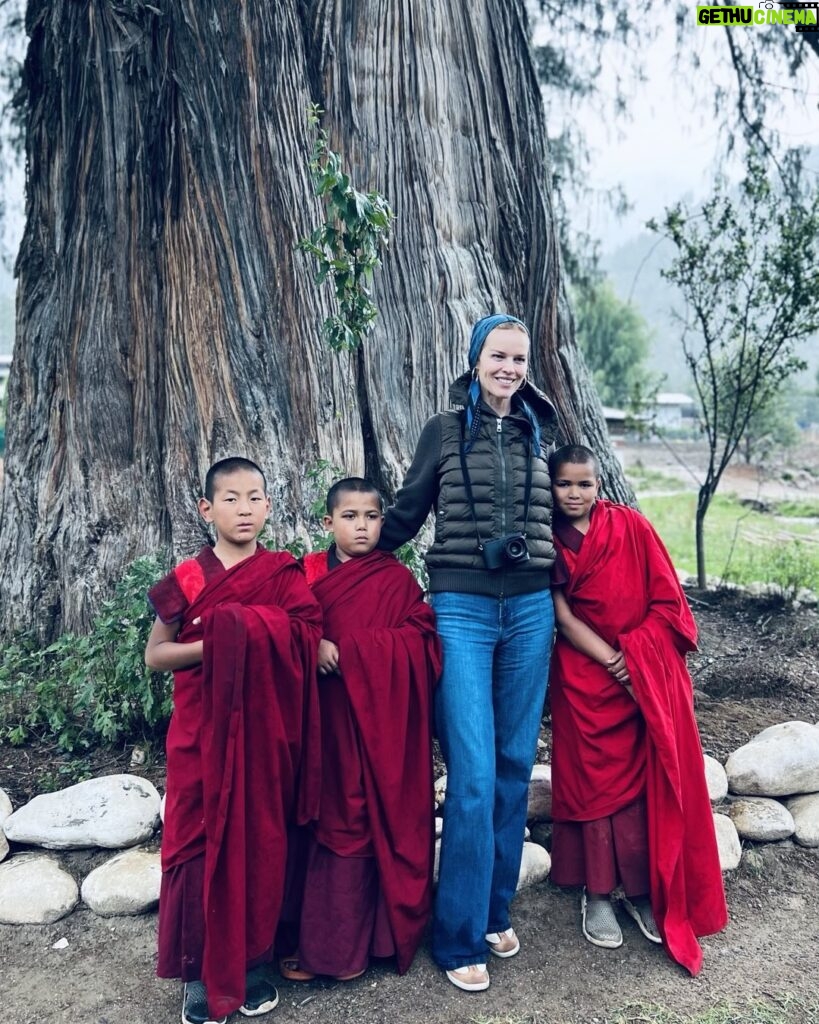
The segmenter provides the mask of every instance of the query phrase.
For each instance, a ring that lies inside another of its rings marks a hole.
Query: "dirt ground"
[[[694,980],[645,941],[628,918],[623,922],[625,945],[614,952],[589,946],[580,933],[577,893],[542,883],[518,895],[512,916],[524,948],[514,960],[490,962],[492,985],[486,993],[462,994],[448,984],[423,947],[407,976],[399,979],[389,961],[371,968],[362,978],[347,984],[318,981],[304,985],[280,982],[281,1003],[270,1019],[282,1022],[441,1024],[507,1024],[606,1021],[627,1007],[623,1020],[647,1020],[647,1007],[656,1005],[681,1013],[700,1012],[725,1001],[744,1006],[750,1000],[763,999],[794,1021],[819,1021],[816,978],[819,974],[819,850],[803,850],[787,842],[747,847],[740,870],[725,876],[731,921],[724,933],[704,939],[705,966]],[[0,927],[0,984],[4,1019],[12,1024],[156,1024],[180,1020],[180,985],[154,978],[156,916],[103,919],[82,908],[52,926]],[[701,633],[701,651],[690,659],[704,749],[721,759],[763,727],[793,718],[819,723],[819,669],[816,658],[819,624],[817,613],[724,595],[692,593],[691,598]],[[17,805],[37,789],[39,775],[59,768],[52,751],[0,751],[0,782]],[[81,852],[63,858],[78,875],[86,874],[99,855]],[[99,771],[128,771],[129,750],[100,762]],[[154,763],[145,771],[161,786],[162,763]],[[551,728],[546,716],[543,728],[547,759]],[[755,1020],[750,1008],[735,1019]],[[64,949],[52,948],[62,938],[69,940]]]

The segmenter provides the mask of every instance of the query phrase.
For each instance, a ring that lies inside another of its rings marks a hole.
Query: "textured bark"
[[[609,448],[601,410],[574,344],[556,247],[541,99],[529,55],[524,4],[515,0],[454,0],[446,5],[410,0],[236,0],[171,0],[150,6],[140,0],[29,0],[27,225],[20,253],[17,341],[9,394],[6,464],[0,511],[0,627],[80,628],[124,564],[147,551],[187,554],[202,541],[194,505],[206,466],[227,454],[247,454],[269,469],[276,536],[281,543],[304,531],[310,495],[306,471],[320,458],[351,472],[366,471],[391,491],[399,481],[425,418],[446,405],[447,384],[464,369],[469,323],[484,313],[502,308],[523,317],[534,331],[534,379],[554,397],[567,439],[588,439],[603,455],[609,494],[629,497]],[[308,180],[306,110],[312,100],[327,109],[326,128],[359,187],[375,187],[387,195],[399,218],[375,290],[381,316],[363,351],[335,357],[321,343],[320,323],[330,310],[328,292],[313,286],[311,264],[293,247],[322,217]]]

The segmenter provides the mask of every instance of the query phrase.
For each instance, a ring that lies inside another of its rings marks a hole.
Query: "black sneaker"
[[[226,1024],[227,1017],[217,1018],[211,1015],[208,1008],[205,986],[201,981],[194,981],[183,984],[183,993],[182,1024]]]
[[[244,1002],[239,1009],[244,1016],[257,1016],[268,1012],[274,1009],[278,1003],[279,997],[277,990],[268,977],[266,966],[262,965],[247,972],[246,979],[246,993]]]

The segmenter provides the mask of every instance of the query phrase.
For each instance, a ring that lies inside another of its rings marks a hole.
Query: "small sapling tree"
[[[649,228],[673,241],[677,254],[662,275],[679,287],[687,305],[681,317],[683,350],[699,400],[704,434],[708,445],[708,462],[699,489],[695,520],[698,586],[706,587],[704,523],[710,505],[725,470],[756,413],[774,401],[784,381],[804,366],[798,347],[819,329],[819,190],[795,190],[787,194],[773,188],[761,159],[752,153],[738,197],[722,183],[712,198],[694,213],[679,204],[667,210],[661,222],[649,221]]]

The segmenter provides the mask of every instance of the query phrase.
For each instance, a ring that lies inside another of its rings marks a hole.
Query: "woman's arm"
[[[438,478],[437,474],[441,447],[441,429],[439,417],[435,416],[426,423],[419,438],[415,453],[402,485],[396,496],[395,504],[387,509],[378,546],[381,550],[393,550],[410,540],[417,534],[438,499]]]
[[[201,664],[203,657],[203,644],[201,640],[190,643],[177,643],[176,638],[180,628],[180,622],[166,624],[156,617],[147,642],[145,653],[145,663],[151,669],[157,671],[172,671]]]
[[[578,650],[603,666],[620,682],[624,684],[629,684],[629,676],[622,653],[614,648],[572,613],[562,588],[554,588],[552,593],[557,627],[558,631]]]

